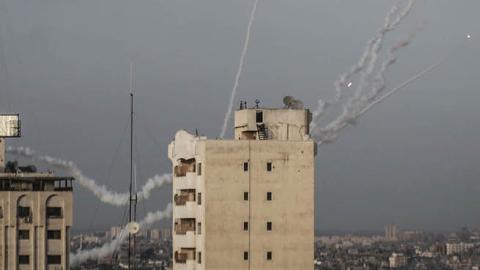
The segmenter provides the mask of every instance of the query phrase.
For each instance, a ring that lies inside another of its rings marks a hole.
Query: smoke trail
[[[397,14],[399,9],[399,2],[397,0],[385,18],[383,26],[379,29],[373,38],[369,40],[360,60],[352,67],[350,71],[341,75],[334,83],[336,93],[333,99],[327,101],[319,100],[317,109],[312,112],[313,120],[311,125],[311,129],[314,130],[318,128],[319,122],[321,119],[327,112],[331,106],[337,104],[345,95],[345,91],[351,86],[350,82],[354,76],[360,75],[360,82],[355,93],[357,97],[361,95],[361,90],[365,87],[365,83],[372,74],[375,68],[379,54],[382,48],[385,37],[388,33],[394,30],[402,22],[404,18],[408,16],[417,0],[409,0],[409,2],[403,11],[399,14]]]
[[[336,94],[333,100],[326,101],[320,100],[318,103],[318,108],[313,112],[314,117],[311,127],[312,133],[320,143],[327,143],[332,141],[338,137],[338,133],[348,124],[354,124],[357,119],[364,108],[368,107],[381,96],[386,87],[384,75],[387,71],[397,60],[397,52],[401,49],[407,47],[415,37],[420,28],[418,28],[404,40],[395,43],[388,51],[386,58],[382,63],[378,63],[379,56],[382,50],[384,41],[387,33],[393,31],[409,14],[413,8],[417,0],[410,0],[405,8],[399,12],[398,1],[386,16],[384,24],[373,38],[369,41],[365,50],[359,62],[352,69],[352,71],[343,75],[335,82]],[[339,115],[329,122],[321,126],[321,118],[328,110],[330,106],[339,103],[345,95],[345,88],[347,81],[358,76],[359,82],[354,92],[342,103],[343,110]]]
[[[396,52],[402,48],[408,46],[415,36],[418,30],[409,35],[407,39],[395,43],[390,49],[386,60],[382,64],[375,78],[374,84],[369,92],[365,93],[360,88],[361,94],[356,94],[345,102],[343,106],[343,110],[342,114],[322,128],[317,131],[317,136],[325,142],[330,142],[337,137],[338,133],[348,124],[353,124],[359,116],[359,113],[380,95],[386,87],[384,76],[389,67],[395,63],[397,59]]]
[[[239,63],[238,69],[236,74],[235,79],[234,85],[231,94],[229,104],[224,120],[222,128],[220,135],[220,138],[224,138],[227,128],[228,123],[232,113],[233,107],[238,86],[239,86],[239,82],[243,69],[244,64],[248,49],[251,33],[254,21],[259,0],[255,0],[251,13],[247,29],[246,36]]]
[[[79,264],[88,260],[94,260],[103,258],[110,255],[116,251],[122,244],[128,236],[128,232],[126,226],[120,233],[117,238],[107,243],[100,247],[88,250],[78,252],[74,254],[70,254],[70,263],[73,267]],[[144,219],[139,223],[141,229],[143,229],[154,223],[162,220],[171,217],[172,209],[172,205],[170,202],[164,210],[153,212],[148,213]]]
[[[52,166],[58,169],[67,171],[84,187],[89,190],[104,203],[110,204],[116,206],[120,206],[127,205],[129,201],[129,193],[120,193],[108,190],[106,186],[97,184],[94,179],[92,179],[84,175],[82,171],[78,168],[76,164],[71,161],[66,161],[58,158],[45,155],[37,155],[34,151],[27,147],[8,147],[6,151],[7,153],[23,157],[31,160],[35,162],[42,162]],[[163,186],[172,182],[172,178],[170,174],[165,174],[163,175],[157,175],[147,180],[145,184],[137,194],[139,201],[147,199],[150,197],[152,190]]]
[[[428,67],[402,83],[398,86],[392,89],[381,97],[377,97],[354,116],[354,120],[355,120],[362,116],[370,110],[376,105],[380,103],[386,99],[400,90],[403,89],[412,83],[421,78],[440,66],[444,62],[446,58],[441,61],[435,64]],[[340,131],[347,127],[352,122],[343,121],[336,127],[335,131],[325,134],[321,134],[319,141],[318,139],[318,144],[329,143],[335,140],[338,136]]]

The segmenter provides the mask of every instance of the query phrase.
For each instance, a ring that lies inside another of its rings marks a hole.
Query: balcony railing
[[[175,252],[175,262],[177,263],[181,263],[183,264],[187,262],[187,260],[195,260],[195,249],[188,249],[182,248],[180,252],[178,251]]]
[[[174,199],[175,203],[177,206],[181,206],[185,205],[188,201],[195,201],[195,190],[191,191],[183,192],[180,193],[182,194],[175,194]]]
[[[181,221],[177,223],[176,221],[175,226],[175,233],[178,235],[185,235],[187,231],[194,231],[196,230],[195,223],[195,219],[188,219],[184,220],[181,220]]]
[[[175,166],[174,170],[176,178],[177,177],[181,177],[186,176],[187,173],[190,172],[195,172],[196,170],[196,164],[195,159],[183,160],[184,159],[180,160],[180,161],[179,165]]]

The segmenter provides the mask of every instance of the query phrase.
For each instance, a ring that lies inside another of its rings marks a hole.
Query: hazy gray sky
[[[21,112],[23,123],[23,138],[9,140],[8,144],[29,146],[41,152],[73,160],[90,176],[118,191],[126,191],[128,184],[128,143],[126,131],[128,114],[129,63],[134,62],[136,71],[137,141],[136,153],[140,181],[157,173],[169,172],[167,146],[178,129],[199,130],[210,137],[216,137],[219,133],[233,81],[253,0],[0,0],[0,112]],[[356,126],[345,130],[336,143],[318,148],[316,180],[316,229],[376,230],[393,221],[404,228],[420,228],[436,230],[454,229],[464,225],[480,227],[480,165],[480,87],[480,21],[478,17],[480,0],[419,0],[419,4],[398,31],[389,36],[389,43],[404,37],[422,20],[425,28],[409,48],[402,51],[398,62],[388,75],[388,85],[392,87],[446,55],[451,57],[440,68],[380,105],[363,117]],[[380,26],[393,1],[383,0],[261,0],[238,96],[252,103],[258,97],[265,106],[279,106],[284,95],[293,95],[305,101],[308,107],[315,107],[317,99],[334,95],[333,81],[359,59],[366,43]],[[75,229],[101,228],[120,221],[123,210],[100,204],[97,199],[77,185],[75,192]],[[171,188],[165,188],[139,207],[139,216],[150,210],[161,209],[171,198]],[[468,32],[473,38],[466,42]]]

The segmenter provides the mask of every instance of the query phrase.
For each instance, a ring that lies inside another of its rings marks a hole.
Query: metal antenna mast
[[[129,225],[136,220],[137,193],[133,194],[134,167],[133,151],[134,135],[134,109],[133,78],[133,62],[130,65],[130,174],[129,197]],[[135,234],[133,234],[133,240],[132,238],[132,234],[129,230],[128,243],[128,269],[130,270],[132,265],[132,254],[133,256],[133,269],[135,269]],[[133,241],[133,247],[132,244],[132,239]]]

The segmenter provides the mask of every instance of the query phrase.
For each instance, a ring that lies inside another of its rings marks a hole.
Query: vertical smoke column
[[[251,13],[247,29],[246,36],[239,63],[238,70],[236,74],[235,79],[234,85],[232,90],[228,107],[224,120],[222,128],[220,135],[220,138],[224,138],[227,128],[229,120],[231,116],[235,99],[236,94],[243,69],[244,64],[248,49],[252,29],[256,14],[256,12],[259,0],[255,0]]]

